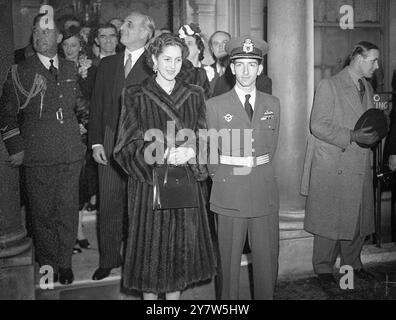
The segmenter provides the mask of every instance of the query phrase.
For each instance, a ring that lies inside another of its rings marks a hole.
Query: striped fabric
[[[110,158],[108,166],[98,165],[99,173],[99,204],[98,227],[99,253],[100,253],[99,264],[100,268],[114,268],[120,266],[122,262],[121,255],[121,249],[123,234],[123,223],[126,206],[125,202],[126,184],[126,177],[122,175],[121,171],[118,165],[114,160],[112,156]],[[111,155],[113,148],[114,142],[114,133],[108,126],[105,130],[104,147],[107,155]]]

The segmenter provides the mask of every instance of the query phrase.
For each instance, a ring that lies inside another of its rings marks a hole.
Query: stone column
[[[0,258],[16,255],[24,251],[30,247],[30,242],[26,238],[26,231],[23,222],[20,205],[19,184],[19,169],[9,167],[6,162],[8,155],[0,134]],[[2,87],[7,71],[13,62],[13,37],[11,1],[5,0],[0,0],[0,88]]]
[[[250,10],[251,22],[250,21],[251,27],[250,34],[255,37],[261,39],[265,38],[264,37],[264,27],[263,25],[264,21],[263,14],[264,16],[264,11],[265,1],[263,0],[251,0]]]
[[[198,15],[197,19],[201,29],[204,35],[205,34],[208,38],[216,29],[216,0],[195,0],[194,2],[197,7],[197,15]]]
[[[314,56],[313,43],[314,33],[313,0],[268,0],[268,40],[270,47],[268,58],[268,73],[273,82],[273,94],[280,99],[281,107],[281,120],[279,142],[275,160],[280,196],[280,227],[282,232],[281,237],[291,238],[301,236],[305,209],[305,198],[300,195],[300,182],[306,147],[307,138],[309,130],[308,121],[313,100],[314,80]]]

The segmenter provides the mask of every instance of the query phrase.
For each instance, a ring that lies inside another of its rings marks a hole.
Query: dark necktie
[[[124,67],[125,71],[125,78],[127,78],[127,77],[130,72],[132,68],[132,56],[133,55],[129,54]]]
[[[251,122],[253,114],[253,110],[251,105],[249,101],[249,100],[251,96],[252,95],[248,94],[246,95],[245,96],[246,100],[245,101],[245,105],[244,103],[245,110]]]
[[[49,69],[50,73],[54,76],[55,80],[57,80],[57,69],[54,65],[54,60],[52,59],[48,60],[50,61],[50,65]]]
[[[363,82],[362,79],[360,79],[358,80],[359,84],[359,93],[361,101],[362,103],[363,101],[363,100],[365,92],[365,87]]]

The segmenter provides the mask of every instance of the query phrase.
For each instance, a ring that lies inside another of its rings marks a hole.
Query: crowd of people
[[[31,230],[38,265],[50,265],[54,270],[54,280],[64,284],[73,283],[72,254],[91,247],[83,232],[82,214],[97,211],[99,264],[92,277],[96,281],[109,277],[112,269],[122,266],[122,286],[142,292],[144,299],[157,299],[163,292],[167,299],[178,299],[185,288],[201,281],[216,278],[216,286],[222,299],[238,299],[240,260],[247,235],[251,247],[255,299],[272,299],[278,271],[279,233],[278,219],[279,197],[273,161],[278,142],[281,109],[279,99],[272,95],[272,81],[263,72],[263,59],[270,49],[266,42],[251,36],[232,38],[228,32],[220,30],[211,35],[207,44],[214,60],[213,65],[203,65],[205,42],[199,25],[192,23],[181,26],[175,33],[155,29],[153,18],[139,12],[132,12],[122,20],[117,18],[94,27],[84,25],[74,17],[59,19],[53,29],[43,29],[38,15],[34,21],[31,47],[16,53],[17,64],[11,68],[0,101],[0,125],[2,136],[10,156],[10,166],[23,166],[22,188],[31,220]],[[362,149],[357,142],[371,144],[379,138],[373,132],[353,129],[358,117],[371,106],[372,90],[367,80],[378,67],[378,47],[362,41],[352,53],[350,64],[338,75],[319,84],[312,112],[308,162],[302,193],[308,194],[306,229],[315,234],[313,265],[321,280],[327,283],[335,282],[332,271],[339,250],[343,262],[352,266],[361,277],[367,276],[359,259],[365,236],[373,232],[371,174],[369,168],[369,149]],[[153,206],[156,182],[152,173],[161,166],[185,168],[195,181],[195,206],[158,208]],[[169,122],[179,130],[191,130],[199,141],[203,129],[233,132],[229,143],[209,135],[207,144],[192,143],[188,139],[176,140],[169,135]],[[154,129],[163,133],[163,149],[154,151],[155,162],[147,161],[152,145],[145,135]],[[202,146],[211,145],[216,140],[208,155]],[[217,159],[214,163],[202,163],[203,158]],[[246,132],[250,132],[250,140],[246,141]]]

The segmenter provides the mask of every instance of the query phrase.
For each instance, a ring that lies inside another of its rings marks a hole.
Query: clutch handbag
[[[192,172],[188,166],[182,166],[164,165],[162,166],[155,166],[153,169],[153,210],[181,209],[182,208],[198,208],[198,186]]]

